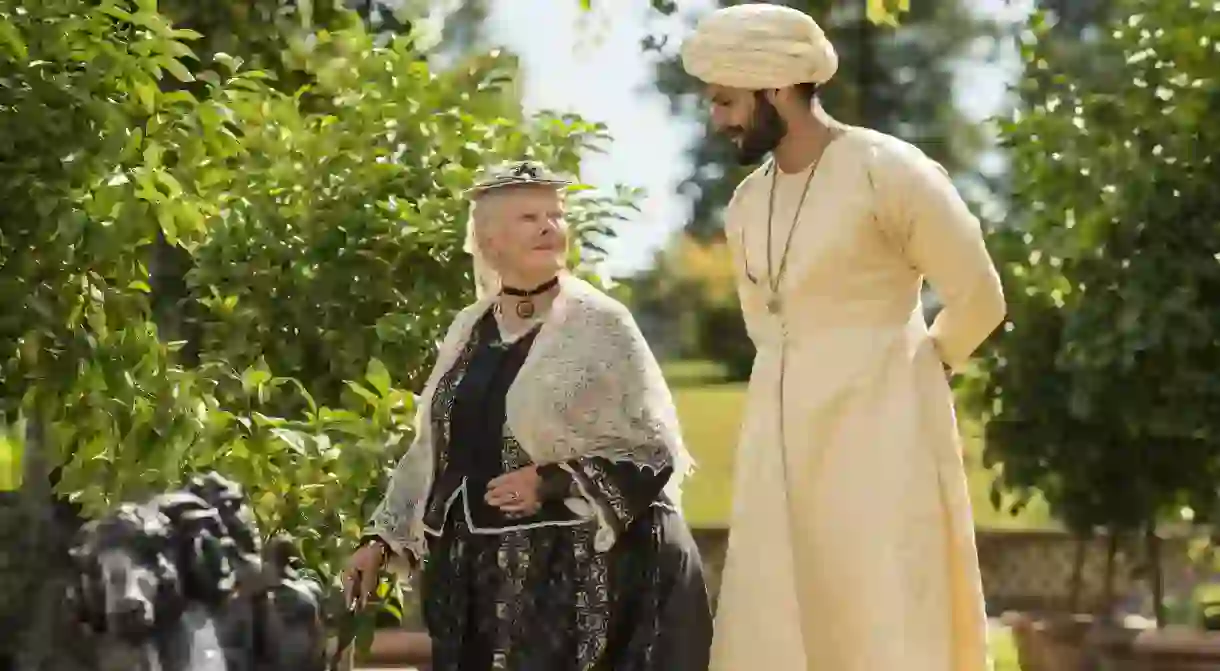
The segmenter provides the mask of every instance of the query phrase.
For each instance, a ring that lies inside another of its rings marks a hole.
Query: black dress
[[[433,671],[702,671],[707,668],[711,635],[711,616],[699,555],[687,526],[661,492],[670,472],[655,473],[630,463],[595,459],[574,460],[566,469],[554,464],[541,466],[543,505],[536,515],[512,519],[483,501],[489,480],[532,462],[506,429],[505,396],[532,346],[536,330],[513,342],[504,344],[491,311],[481,318],[453,368],[440,380],[432,403],[433,433],[436,443],[434,481],[423,520],[430,550],[421,575],[423,616],[433,641]],[[594,549],[596,523],[569,510],[563,501],[575,494],[578,488],[596,500],[618,527],[617,542],[608,553]]]

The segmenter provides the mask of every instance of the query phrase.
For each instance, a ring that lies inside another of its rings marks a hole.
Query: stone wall
[[[1051,531],[983,531],[978,533],[977,544],[989,610],[1061,611],[1070,609],[1072,571],[1080,543],[1066,533]],[[1093,611],[1103,603],[1108,537],[1095,537],[1085,545],[1080,610]],[[1115,593],[1121,601],[1141,600],[1148,592],[1144,568],[1147,564],[1145,552],[1127,547],[1117,555],[1115,565]],[[1162,542],[1161,560],[1166,592],[1171,595],[1189,584],[1190,567],[1186,537],[1169,537]]]
[[[1046,611],[1067,610],[1070,606],[1071,578],[1078,542],[1066,533],[1053,531],[1014,531],[978,530],[977,543],[989,614],[995,616],[1009,610]],[[1086,611],[1093,611],[1103,597],[1107,539],[1099,536],[1086,545],[1081,608]],[[727,529],[707,528],[694,530],[695,539],[701,549],[713,604],[717,602],[720,578],[728,536]],[[1170,538],[1163,542],[1162,559],[1168,594],[1187,584],[1189,572],[1186,539]],[[1116,563],[1116,594],[1121,598],[1145,593],[1145,585],[1138,577],[1138,570],[1144,561],[1140,553],[1126,552],[1120,554]]]
[[[1070,610],[1071,576],[1078,543],[1066,533],[1051,531],[1016,531],[978,530],[976,538],[989,616],[997,617],[1008,611],[1059,612]],[[702,555],[709,592],[714,608],[717,602],[728,536],[725,528],[702,528],[691,531]],[[1103,598],[1107,537],[1097,537],[1086,546],[1080,611],[1093,612]],[[1164,540],[1162,557],[1167,594],[1179,593],[1189,582],[1190,567],[1187,556],[1187,542],[1184,538],[1171,537]],[[1137,576],[1144,558],[1138,553],[1127,552],[1119,555],[1116,565],[1116,594],[1122,602],[1130,603],[1134,599],[1146,599],[1148,586]],[[419,593],[412,591],[406,594],[405,623],[408,629],[422,630],[416,599]]]

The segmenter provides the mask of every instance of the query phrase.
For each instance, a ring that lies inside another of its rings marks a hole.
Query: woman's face
[[[558,190],[545,186],[517,186],[503,188],[485,195],[479,204],[476,234],[486,259],[500,275],[506,284],[545,282],[566,266],[568,239],[562,198]]]

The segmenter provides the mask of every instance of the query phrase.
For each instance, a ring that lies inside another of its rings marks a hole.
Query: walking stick
[[[360,594],[359,590],[362,583],[362,573],[357,571],[353,577],[353,588],[347,603],[345,612],[339,625],[336,648],[331,658],[328,671],[347,671],[348,667],[344,663],[344,657],[348,652],[354,642],[358,632],[358,617],[360,613]]]

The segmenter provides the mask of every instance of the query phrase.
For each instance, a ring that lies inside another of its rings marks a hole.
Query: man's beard
[[[740,165],[756,165],[768,154],[775,150],[787,131],[786,125],[776,109],[760,92],[756,97],[756,107],[750,127],[738,131],[736,136],[742,138],[738,149],[737,158]]]

